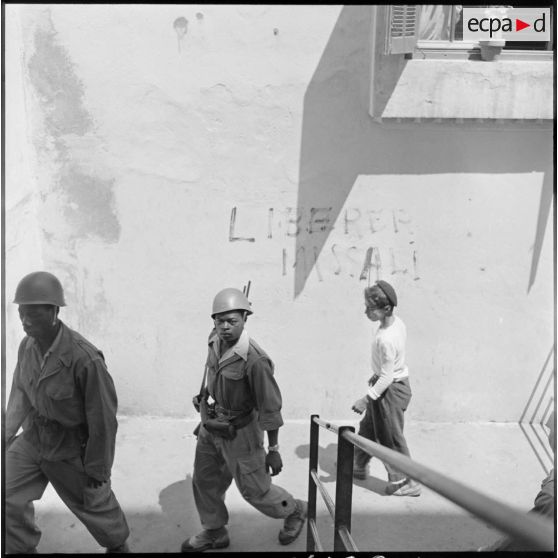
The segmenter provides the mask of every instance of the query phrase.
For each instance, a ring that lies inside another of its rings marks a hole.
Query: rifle
[[[242,291],[246,298],[247,300],[249,295],[251,284],[251,280],[248,280],[248,281],[247,285],[244,286]],[[246,313],[244,313],[245,318],[246,317]]]
[[[208,418],[208,405],[207,401],[208,397],[208,391],[205,385],[207,376],[208,370],[207,364],[206,364],[202,381],[199,394],[193,397],[193,404],[196,409],[200,414],[201,418],[201,422],[198,424],[193,432],[193,434],[197,437],[202,424],[206,422]]]
[[[200,412],[201,422],[196,427],[193,433],[197,437],[202,424],[206,424],[208,420],[215,418],[214,406],[208,404],[208,398],[209,394],[206,386],[205,386],[208,370],[207,364],[206,363],[199,394],[193,398],[193,403],[196,409]],[[249,279],[247,285],[244,285],[242,291],[244,295],[248,298],[252,281]]]
[[[251,285],[251,281],[249,280],[247,284],[247,285],[244,286],[242,291],[244,295],[248,298]]]

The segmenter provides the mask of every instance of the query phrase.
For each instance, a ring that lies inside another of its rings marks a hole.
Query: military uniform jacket
[[[23,426],[23,437],[37,448],[44,460],[57,461],[81,455],[86,473],[97,480],[109,480],[115,450],[117,398],[113,381],[107,370],[102,352],[78,333],[61,323],[60,339],[53,344],[52,351],[41,370],[36,354],[37,348],[35,339],[27,336],[21,342],[6,414],[6,435],[8,440]]]
[[[220,340],[214,329],[209,336],[208,344],[207,371],[207,386],[209,393],[215,400],[217,404],[230,411],[237,412],[245,412],[255,408],[259,425],[262,430],[275,430],[284,424],[281,413],[282,400],[280,391],[274,377],[274,365],[268,356],[253,339],[249,338],[247,350],[241,354],[233,353],[231,357],[220,361]]]

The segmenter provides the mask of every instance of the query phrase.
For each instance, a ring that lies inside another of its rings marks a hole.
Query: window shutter
[[[414,49],[417,39],[417,33],[418,5],[389,5],[385,51],[385,54],[396,54],[411,53]]]

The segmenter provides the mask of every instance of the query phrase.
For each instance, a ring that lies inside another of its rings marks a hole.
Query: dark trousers
[[[296,502],[292,495],[280,486],[273,484],[265,465],[264,434],[255,420],[238,430],[236,438],[232,440],[226,440],[208,432],[203,426],[199,432],[194,463],[193,486],[194,498],[203,529],[216,529],[227,525],[229,517],[224,495],[234,479],[239,492],[245,500],[265,515],[275,518],[285,518],[296,510]]]
[[[376,401],[369,398],[367,409],[364,416],[360,423],[358,434],[368,439],[407,456],[411,456],[403,433],[404,423],[404,415],[412,395],[408,378],[392,383]],[[355,446],[355,466],[364,468],[371,458],[369,454]],[[385,467],[388,473],[389,481],[396,482],[407,478],[404,474],[385,463]]]
[[[41,498],[49,481],[63,501],[86,527],[100,545],[109,548],[114,548],[124,543],[129,535],[129,529],[124,515],[112,491],[109,481],[98,488],[88,488],[87,477],[80,457],[54,462],[43,460],[35,448],[20,436],[9,446],[5,462],[6,482],[5,498],[6,506],[5,527],[6,553],[35,553],[41,534],[35,522],[33,501]]]

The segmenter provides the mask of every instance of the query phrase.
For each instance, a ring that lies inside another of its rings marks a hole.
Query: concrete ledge
[[[489,62],[477,60],[421,60],[413,59],[407,61],[392,93],[381,115],[382,118],[503,119],[523,119],[530,120],[553,119],[553,60],[535,61],[521,61],[501,60]]]
[[[113,488],[127,516],[131,529],[130,544],[134,552],[177,552],[183,539],[201,529],[193,499],[191,481],[195,442],[192,432],[196,422],[169,418],[120,417],[116,459],[113,471]],[[408,442],[414,459],[521,510],[530,510],[545,472],[519,427],[514,424],[441,424],[410,422],[406,427]],[[495,541],[501,534],[426,488],[420,498],[399,498],[382,496],[386,473],[381,463],[373,459],[368,480],[354,482],[352,532],[359,549],[363,551],[465,551]],[[68,510],[49,485],[42,500],[36,504],[37,521],[44,534],[38,549],[42,553],[90,553],[103,552],[83,526]],[[276,540],[281,521],[263,516],[242,499],[233,485],[227,494],[227,504],[230,514],[231,551],[305,551],[306,531],[290,547],[282,547]],[[291,491],[295,497],[307,498],[309,421],[288,422],[279,432],[284,469],[274,482]],[[335,493],[336,435],[321,429],[320,434],[320,476],[333,498]],[[318,528],[325,550],[333,548],[333,523],[323,503],[318,498]],[[357,424],[357,421],[337,421],[331,420],[337,424]]]

